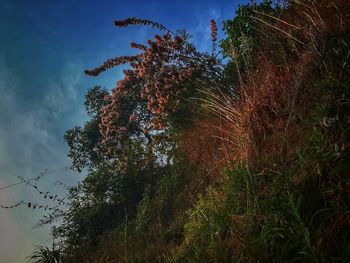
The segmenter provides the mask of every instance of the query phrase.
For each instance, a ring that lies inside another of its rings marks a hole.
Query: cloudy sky
[[[210,51],[210,37],[209,20],[214,18],[221,29],[222,20],[233,17],[238,2],[248,2],[243,0],[184,0],[170,1],[154,0],[144,1],[106,0],[102,1],[82,0],[0,0],[0,188],[18,182],[18,176],[29,178],[34,177],[45,171],[53,171],[68,166],[67,148],[63,140],[64,133],[67,129],[83,124],[86,118],[83,105],[84,95],[88,89],[96,85],[112,88],[121,75],[121,69],[114,69],[102,74],[98,78],[88,77],[83,74],[84,69],[93,68],[109,58],[132,53],[127,43],[134,42],[145,43],[146,38],[151,38],[154,31],[143,27],[119,28],[113,27],[113,20],[132,16],[151,19],[162,23],[172,29],[187,29],[193,37],[193,41],[201,51]],[[33,244],[51,245],[52,241],[46,228],[31,229],[41,216],[38,212],[26,207],[20,207],[12,210],[0,209],[0,263],[16,263],[25,262],[24,258],[33,250]],[[47,204],[34,190],[24,184],[0,190],[0,205],[10,205],[22,200]],[[70,186],[83,177],[67,170],[63,170],[40,180],[39,187],[44,190],[59,194],[65,191],[54,183],[58,180]]]

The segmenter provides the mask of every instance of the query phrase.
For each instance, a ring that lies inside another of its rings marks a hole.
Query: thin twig
[[[307,44],[294,37],[294,36],[287,32],[273,25],[272,25],[265,21],[257,17],[254,17],[255,19],[268,26],[286,35],[292,39],[303,45],[307,47],[310,47]]]
[[[256,11],[258,10],[253,10],[253,12],[263,15],[276,20],[287,25],[296,29],[299,29],[300,31],[301,28],[292,24],[291,24],[284,20],[278,18],[274,16],[269,15],[262,12]]]

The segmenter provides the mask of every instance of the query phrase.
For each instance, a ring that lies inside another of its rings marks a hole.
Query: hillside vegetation
[[[59,252],[62,262],[310,262],[350,262],[350,36],[350,2],[346,0],[297,0],[274,3],[268,1],[238,7],[236,17],[223,23],[225,38],[217,44],[217,28],[215,21],[211,21],[213,54],[200,53],[190,42],[189,35],[183,31],[174,32],[155,22],[136,18],[114,21],[117,27],[137,25],[151,26],[162,32],[144,44],[130,43],[140,53],[108,60],[96,69],[85,72],[103,79],[103,71],[122,64],[129,64],[124,76],[110,92],[96,86],[87,93],[85,107],[91,119],[82,126],[68,130],[65,136],[73,163],[72,169],[89,171],[85,179],[69,191],[67,212],[52,215],[46,223],[59,219],[52,233],[59,245]]]

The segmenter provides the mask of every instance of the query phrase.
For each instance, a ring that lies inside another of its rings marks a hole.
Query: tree
[[[148,20],[130,18],[114,22],[117,26],[122,27],[135,24],[150,25],[166,32],[161,35],[155,35],[153,40],[147,40],[147,46],[131,42],[131,46],[141,51],[138,55],[130,56],[123,56],[108,60],[100,66],[92,70],[87,70],[86,74],[96,76],[102,72],[116,66],[128,63],[131,69],[124,70],[124,78],[118,82],[116,87],[112,90],[111,95],[105,97],[105,103],[101,112],[101,121],[99,126],[102,137],[101,145],[106,150],[108,156],[116,156],[122,151],[127,139],[144,136],[148,144],[152,142],[152,134],[158,134],[168,127],[175,127],[180,128],[190,121],[193,114],[198,108],[198,102],[190,99],[204,95],[199,90],[207,83],[220,78],[222,71],[222,65],[217,59],[205,53],[200,53],[188,40],[188,34],[182,31],[174,33],[162,25]],[[213,32],[213,39],[216,40],[216,32]]]
[[[99,86],[89,90],[85,98],[85,109],[90,118],[82,127],[76,127],[67,131],[64,137],[69,147],[69,156],[73,162],[72,168],[78,171],[88,168],[88,173],[84,180],[69,190],[67,211],[61,214],[61,225],[52,229],[53,236],[61,241],[68,256],[84,244],[88,246],[96,244],[106,231],[116,228],[125,222],[125,215],[131,221],[136,219],[139,204],[146,194],[155,193],[159,180],[174,173],[179,167],[176,154],[177,141],[176,133],[180,133],[191,121],[200,107],[200,101],[191,100],[191,98],[204,96],[200,90],[206,84],[221,77],[222,64],[209,54],[198,52],[188,40],[188,34],[184,32],[174,33],[157,23],[133,18],[114,22],[118,26],[125,26],[133,24],[144,24],[153,26],[165,32],[161,35],[155,35],[154,40],[147,40],[148,46],[132,43],[131,46],[142,52],[136,56],[123,56],[108,60],[99,67],[86,71],[86,74],[96,76],[107,69],[129,62],[130,68],[124,71],[124,77],[117,82],[117,86],[109,92]],[[215,31],[212,38],[216,37]]]
[[[84,104],[87,112],[91,119],[85,123],[84,127],[76,127],[67,131],[66,132],[64,138],[69,147],[69,152],[68,156],[71,158],[73,163],[72,168],[80,172],[85,167],[92,169],[103,163],[103,156],[101,156],[101,150],[99,144],[102,138],[99,129],[100,117],[101,109],[106,103],[104,99],[108,95],[108,91],[98,86],[96,86],[88,91],[86,95]]]

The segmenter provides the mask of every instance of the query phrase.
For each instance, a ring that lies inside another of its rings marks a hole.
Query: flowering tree
[[[124,222],[126,214],[129,220],[133,220],[136,216],[139,204],[150,191],[156,192],[161,179],[169,177],[179,170],[180,164],[184,158],[175,155],[176,141],[171,131],[178,131],[193,118],[195,112],[200,110],[200,103],[189,98],[204,96],[199,90],[207,83],[218,80],[222,73],[222,64],[212,55],[198,52],[193,45],[188,42],[188,35],[184,32],[173,32],[162,25],[148,20],[131,18],[115,22],[116,26],[121,27],[138,24],[151,26],[162,31],[162,35],[156,35],[144,45],[131,42],[131,47],[140,50],[139,54],[131,56],[122,56],[108,60],[100,66],[92,70],[86,70],[86,74],[96,76],[109,69],[122,64],[129,64],[129,68],[124,71],[124,76],[110,92],[98,87],[91,89],[85,97],[85,107],[90,119],[83,127],[76,127],[66,132],[65,138],[70,149],[69,156],[73,161],[73,168],[79,171],[89,167],[88,175],[78,186],[69,188],[68,209],[59,216],[63,224],[53,229],[53,236],[62,242],[67,251],[81,243],[97,242],[104,231],[114,228]],[[211,26],[213,30],[212,38],[216,41],[216,26],[213,20]]]
[[[184,122],[184,119],[190,119],[197,106],[189,98],[202,96],[198,91],[204,83],[219,79],[222,69],[222,65],[214,56],[198,52],[193,45],[188,42],[188,35],[183,32],[174,33],[161,24],[148,20],[133,18],[115,21],[115,26],[122,27],[139,24],[151,26],[163,31],[163,35],[155,35],[153,40],[147,40],[147,46],[131,42],[131,47],[141,50],[139,54],[131,56],[122,56],[108,60],[100,66],[92,70],[86,70],[85,73],[92,76],[96,76],[102,72],[116,66],[123,64],[130,64],[130,69],[124,70],[124,78],[118,81],[117,86],[110,93],[104,97],[105,103],[101,112],[101,120],[99,126],[103,138],[99,144],[112,156],[120,152],[127,138],[133,138],[142,136],[147,139],[148,144],[152,142],[152,134],[163,131],[167,127],[172,127]],[[214,21],[211,22],[213,44],[216,40],[217,29]]]

